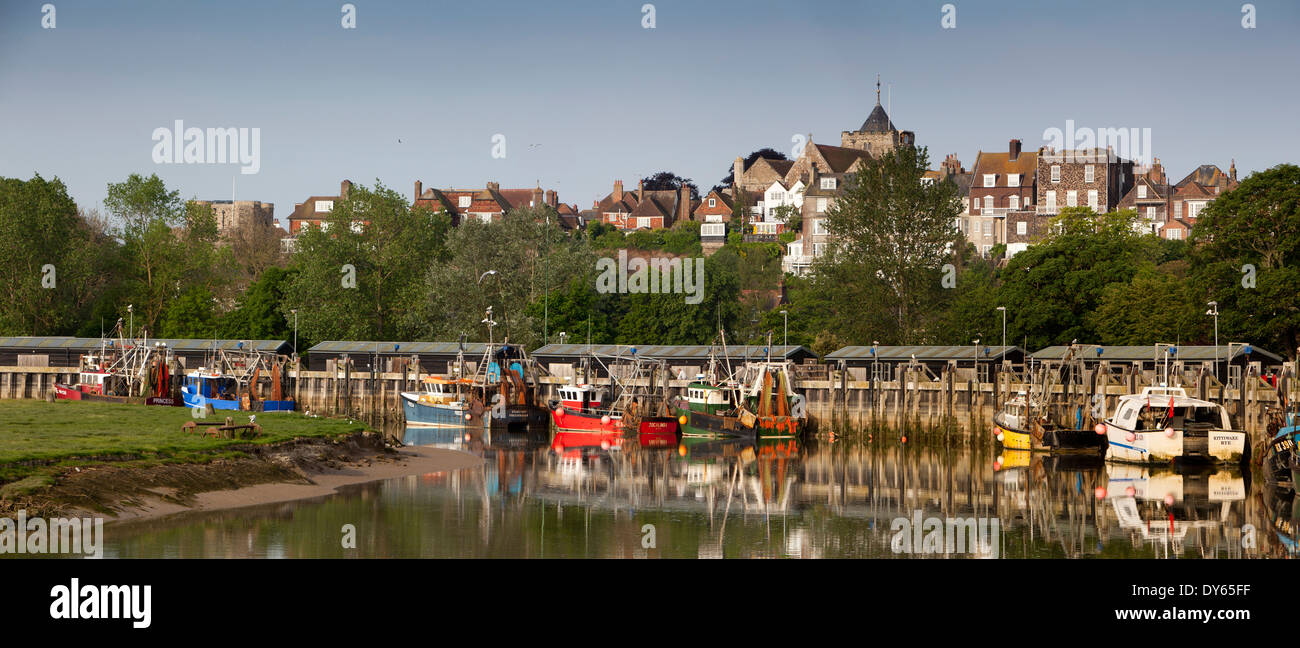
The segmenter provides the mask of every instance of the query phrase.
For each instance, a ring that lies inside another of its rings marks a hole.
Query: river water
[[[989,447],[944,444],[940,435],[905,440],[895,432],[860,430],[811,439],[752,442],[706,439],[627,439],[554,433],[545,429],[522,433],[413,428],[405,431],[405,443],[451,448],[483,457],[481,467],[355,485],[323,498],[107,525],[105,557],[663,557],[1048,558],[1071,557],[1296,557],[1297,510],[1291,495],[1237,470],[1144,468],[1104,464],[1098,457],[1058,457]]]

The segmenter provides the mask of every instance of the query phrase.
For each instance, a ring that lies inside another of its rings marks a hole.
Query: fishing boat
[[[1286,412],[1284,419],[1281,412],[1274,412],[1268,427],[1269,436],[1264,451],[1263,464],[1266,478],[1273,483],[1291,486],[1294,490],[1297,485],[1297,457],[1296,446],[1300,439],[1300,412]]]
[[[55,398],[61,400],[95,401],[170,406],[182,404],[173,391],[172,370],[175,363],[169,348],[157,342],[150,346],[147,337],[139,339],[125,337],[120,318],[111,334],[102,338],[98,353],[84,355],[80,358],[76,384],[54,383]]]
[[[184,405],[191,408],[261,412],[293,411],[297,405],[294,400],[285,396],[285,368],[290,359],[277,354],[254,351],[244,351],[242,342],[237,350],[218,349],[208,355],[204,365],[185,374],[181,392]]]
[[[564,431],[592,431],[606,433],[621,432],[623,428],[622,413],[603,405],[604,390],[585,384],[560,386],[557,390],[559,398],[551,402],[553,421],[558,429]]]
[[[1049,410],[1022,393],[1007,401],[993,417],[994,435],[1004,448],[1011,450],[1047,451],[1058,452],[1085,452],[1100,453],[1105,447],[1105,439],[1094,430],[1083,427],[1082,408],[1076,410],[1076,419],[1071,426],[1059,425]]]
[[[1105,456],[1108,461],[1137,463],[1165,463],[1175,460],[1196,460],[1239,463],[1248,458],[1249,446],[1246,432],[1232,429],[1226,408],[1216,403],[1189,397],[1181,387],[1143,387],[1143,392],[1120,397],[1113,416],[1098,425],[1098,434],[1104,434],[1108,443]]]
[[[768,437],[793,437],[799,434],[805,421],[801,407],[797,406],[802,397],[793,393],[790,362],[772,361],[770,357],[770,336],[769,332],[768,358],[764,361],[746,363],[740,370],[719,379],[720,364],[711,350],[708,371],[687,386],[685,396],[677,398],[676,409],[683,434],[706,435],[729,435],[749,438]],[[722,353],[726,355],[725,338],[720,334]]]
[[[475,417],[468,393],[472,380],[432,376],[425,376],[422,381],[423,389],[419,392],[400,392],[407,427],[463,427],[474,421]],[[479,424],[485,423],[488,419],[482,416],[483,412],[481,401],[474,401],[479,404],[477,411]]]
[[[1157,466],[1122,465],[1113,463],[1105,466],[1106,482],[1097,492],[1097,497],[1109,501],[1121,528],[1176,555],[1184,551],[1189,534],[1198,542],[1223,534],[1222,525],[1239,525],[1243,515],[1241,508],[1248,492],[1247,473],[1204,466],[1191,470]]]

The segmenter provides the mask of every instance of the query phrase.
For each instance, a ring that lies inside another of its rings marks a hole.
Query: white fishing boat
[[[1105,458],[1109,461],[1136,463],[1163,463],[1178,459],[1193,459],[1238,463],[1246,458],[1249,446],[1246,432],[1232,429],[1226,408],[1216,403],[1189,397],[1181,387],[1144,387],[1143,392],[1120,397],[1114,414],[1101,425],[1108,442]]]

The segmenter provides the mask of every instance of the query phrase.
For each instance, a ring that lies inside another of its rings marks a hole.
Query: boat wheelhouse
[[[556,390],[559,398],[551,401],[552,419],[558,429],[568,431],[589,431],[610,432],[621,431],[623,427],[622,413],[611,408],[605,407],[603,403],[604,395],[603,391],[590,385],[563,385]]]
[[[1140,463],[1162,463],[1177,459],[1187,459],[1226,462],[1241,462],[1248,456],[1247,432],[1232,429],[1226,408],[1216,403],[1189,397],[1181,387],[1144,387],[1140,394],[1132,394],[1120,397],[1113,416],[1101,425],[1108,442],[1106,457],[1109,461]]]
[[[182,390],[182,399],[185,406],[192,408],[205,408],[210,405],[215,410],[235,410],[268,412],[277,411],[292,411],[296,408],[294,400],[255,400],[250,398],[247,393],[241,393],[240,382],[236,376],[202,368],[186,374]]]

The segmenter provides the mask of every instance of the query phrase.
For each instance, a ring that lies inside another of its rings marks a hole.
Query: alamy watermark
[[[620,249],[617,260],[605,256],[597,261],[596,269],[600,273],[596,279],[596,288],[599,293],[648,293],[653,294],[686,293],[685,303],[694,305],[703,302],[704,278],[704,258],[634,257],[629,260],[627,250]]]
[[[103,518],[56,518],[28,517],[25,509],[18,511],[16,519],[0,517],[0,554],[78,554],[95,558],[102,558]]]
[[[1086,127],[1076,128],[1074,120],[1067,120],[1065,130],[1053,127],[1044,130],[1043,139],[1049,149],[1054,149],[1063,162],[1081,162],[1092,161],[1094,155],[1087,152],[1091,149],[1098,149],[1108,151],[1108,156],[1112,162],[1117,158],[1133,161],[1142,164],[1152,164],[1152,141],[1150,128],[1101,128],[1095,129]]]
[[[183,120],[175,120],[172,131],[162,126],[153,130],[152,139],[156,143],[151,154],[155,164],[216,164],[241,163],[241,175],[257,174],[260,169],[260,128],[185,128]]]
[[[948,518],[930,517],[922,519],[922,511],[916,509],[910,519],[905,517],[895,518],[891,524],[892,535],[890,546],[893,553],[920,554],[969,554],[982,557],[997,558],[1000,553],[1000,520],[996,518]]]

